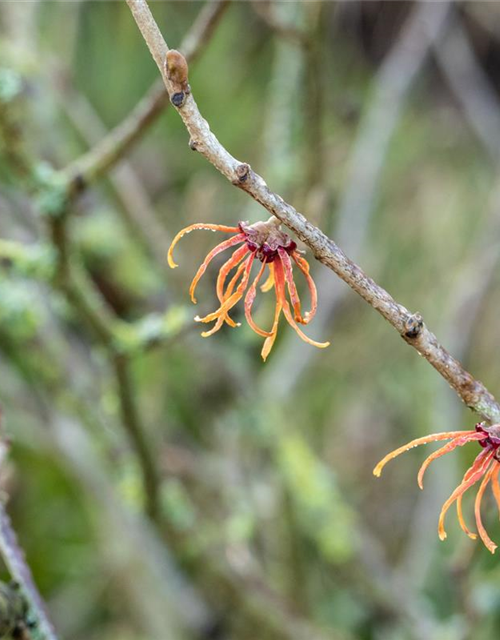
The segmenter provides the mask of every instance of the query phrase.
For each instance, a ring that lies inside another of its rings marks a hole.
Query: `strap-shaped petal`
[[[483,449],[476,458],[472,465],[465,473],[462,482],[467,481],[483,464],[485,459],[489,454],[491,452],[487,449]],[[463,495],[460,495],[457,499],[456,504],[458,521],[463,531],[473,540],[477,539],[477,535],[469,530],[469,529],[465,523],[462,510],[462,503]]]
[[[217,277],[216,291],[219,302],[223,302],[224,298],[224,286],[228,275],[232,269],[238,265],[249,252],[247,245],[239,247],[232,255],[222,266]]]
[[[492,467],[486,472],[477,494],[475,502],[475,517],[479,535],[481,539],[490,552],[493,554],[498,546],[490,539],[482,522],[481,515],[481,504],[483,496],[487,486],[492,478],[493,474],[498,471],[497,466],[498,464],[495,460]]]
[[[215,320],[216,324],[212,330],[202,333],[203,338],[211,335],[221,327],[224,321],[226,313],[240,300],[248,284],[249,277],[255,254],[251,253],[245,261],[245,268],[243,273],[243,277],[235,292],[228,297],[215,312],[209,314],[203,318],[197,317],[194,319],[199,322],[207,323]]]
[[[237,280],[244,268],[245,264],[239,264],[243,259],[247,255],[249,251],[248,247],[245,245],[238,248],[220,269],[217,279],[216,291],[219,302],[222,302],[231,295]],[[225,292],[224,291],[225,282],[230,271],[238,265],[239,265]],[[231,319],[227,312],[225,318],[226,323],[233,327],[239,326],[239,323],[237,323]]]
[[[292,316],[289,304],[285,297],[284,288],[284,277],[283,268],[280,260],[275,260],[275,273],[276,287],[279,292],[278,297],[283,306],[283,312],[288,322],[296,332],[302,340],[313,346],[320,348],[325,348],[329,346],[329,342],[320,343],[311,339],[302,332],[295,322]]]
[[[173,250],[181,238],[192,231],[201,229],[205,230],[218,231],[229,233],[239,233],[242,231],[237,227],[232,227],[221,225],[206,223],[196,223],[184,228],[180,231],[178,233],[173,240],[169,248],[167,256],[168,263],[171,268],[175,268],[178,266],[173,259]]]
[[[475,540],[477,539],[477,534],[473,533],[467,526],[464,519],[463,515],[462,506],[462,501],[463,495],[460,495],[457,499],[456,504],[457,512],[457,516],[460,526],[464,532],[470,539]]]
[[[476,433],[473,431],[454,431],[452,432],[447,432],[432,434],[419,438],[415,439],[387,454],[376,466],[373,471],[374,476],[380,477],[382,471],[386,464],[393,459],[405,452],[415,447],[432,442],[436,441],[452,439],[463,435]]]
[[[316,313],[318,299],[316,286],[313,279],[310,274],[310,265],[297,251],[293,251],[292,257],[305,277],[309,290],[311,298],[311,310],[304,314],[304,324],[308,324],[314,317]]]
[[[263,361],[267,361],[266,360],[274,344],[277,334],[279,324],[279,320],[282,308],[281,302],[278,299],[276,303],[275,314],[273,324],[271,331],[271,335],[265,339],[261,354]]]
[[[303,324],[305,323],[305,321],[301,314],[301,305],[299,295],[293,277],[293,270],[292,263],[288,254],[283,248],[279,247],[278,252],[283,268],[285,279],[287,285],[290,298],[294,312],[295,320]]]
[[[263,330],[255,324],[251,314],[252,307],[256,296],[256,291],[258,283],[260,280],[266,266],[264,261],[257,275],[247,293],[245,297],[245,301],[244,305],[245,311],[245,316],[248,323],[254,332],[263,337],[267,338],[271,336],[273,332],[268,332]]]
[[[487,456],[482,460],[478,468],[465,480],[455,489],[443,506],[439,517],[438,530],[439,539],[444,540],[447,536],[444,526],[444,522],[446,514],[452,504],[470,488],[482,478],[486,472],[489,465],[495,453],[494,451],[489,451]]]
[[[199,268],[190,286],[189,292],[193,303],[197,302],[194,295],[197,284],[205,272],[209,264],[213,259],[217,255],[223,251],[233,246],[242,242],[246,237],[242,234],[241,235],[235,236],[221,243],[211,250]]]
[[[265,283],[261,286],[261,290],[263,293],[267,292],[273,288],[274,284],[274,269],[273,262],[269,263],[267,263],[269,268],[269,274],[267,279]]]
[[[492,476],[492,489],[497,504],[500,516],[500,485],[499,481],[500,463],[497,462],[496,467],[496,472]]]
[[[471,441],[484,440],[489,436],[485,433],[479,433],[473,432],[465,435],[463,431],[461,436],[455,438],[450,442],[428,456],[420,468],[417,479],[420,489],[423,489],[423,479],[425,472],[431,463],[438,458],[454,450],[456,447],[464,445]]]

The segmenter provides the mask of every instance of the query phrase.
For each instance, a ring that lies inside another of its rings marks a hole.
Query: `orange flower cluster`
[[[215,322],[214,326],[208,331],[202,333],[202,337],[208,337],[220,329],[224,323],[234,327],[239,325],[230,317],[229,312],[245,294],[244,307],[246,320],[252,329],[265,339],[261,354],[264,362],[271,350],[276,338],[280,316],[282,312],[288,322],[304,341],[319,348],[326,348],[329,342],[319,343],[306,336],[296,323],[307,325],[315,315],[317,304],[317,293],[308,263],[297,249],[296,243],[280,229],[279,222],[275,217],[265,222],[258,222],[251,225],[242,221],[235,227],[213,224],[197,223],[182,229],[173,240],[168,253],[168,263],[171,268],[178,266],[174,261],[172,256],[175,245],[185,234],[197,229],[205,229],[235,234],[211,250],[199,268],[190,286],[190,294],[192,301],[196,304],[195,289],[200,279],[215,256],[228,249],[239,246],[222,266],[217,277],[216,292],[220,305],[217,310],[201,318],[197,316],[194,320],[205,323]],[[257,326],[252,316],[252,310],[259,283],[268,267],[267,281],[260,287],[263,292],[269,291],[274,287],[276,302],[273,325],[269,332]],[[311,298],[311,310],[303,314],[297,288],[294,281],[293,262],[306,278]],[[262,263],[255,277],[249,286],[252,267],[256,258]],[[232,269],[234,273],[227,282]],[[290,303],[285,292],[288,291]]]
[[[500,423],[489,427],[482,423],[478,423],[473,431],[458,431],[433,434],[414,440],[390,453],[378,463],[373,472],[375,476],[379,477],[384,466],[392,459],[414,447],[436,441],[445,440],[451,441],[430,455],[423,463],[418,474],[418,485],[423,490],[423,477],[430,463],[458,447],[473,441],[479,442],[482,449],[471,466],[466,472],[460,484],[443,505],[439,519],[438,534],[440,539],[444,540],[447,536],[444,526],[445,515],[452,504],[456,502],[458,521],[463,531],[472,539],[476,539],[477,535],[469,530],[464,521],[462,510],[462,499],[465,492],[475,484],[482,479],[476,496],[474,512],[478,532],[481,539],[490,552],[494,553],[497,547],[487,534],[481,519],[481,502],[487,486],[491,482],[494,497],[500,511],[500,486],[499,482],[500,462]]]

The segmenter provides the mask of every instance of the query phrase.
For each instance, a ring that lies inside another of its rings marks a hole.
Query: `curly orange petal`
[[[330,342],[318,342],[312,339],[305,335],[297,325],[294,320],[292,316],[288,302],[283,306],[283,311],[286,318],[288,322],[296,332],[302,340],[311,345],[321,349],[326,348],[330,346]]]
[[[463,517],[462,506],[462,500],[463,496],[461,494],[457,499],[456,504],[457,512],[457,516],[460,526],[464,532],[470,539],[475,540],[477,539],[477,534],[471,532],[467,526]]]
[[[277,300],[273,325],[271,330],[271,334],[265,341],[261,353],[261,357],[265,362],[274,344],[277,334],[279,324],[279,320],[282,308],[281,301]]]
[[[499,479],[500,463],[496,461],[495,469],[496,467],[496,472],[492,476],[492,488],[493,492],[499,511],[500,516],[500,486]]]
[[[237,282],[244,270],[246,265],[244,261],[243,263],[239,265],[236,272],[230,281],[223,295],[223,301],[227,300],[232,294]],[[225,320],[227,324],[232,327],[236,327],[241,326],[241,323],[237,323],[231,319],[227,311],[225,315]]]
[[[475,515],[479,536],[485,545],[492,554],[495,553],[497,546],[490,538],[485,529],[481,517],[481,506],[482,498],[487,486],[493,475],[497,470],[495,463],[486,473],[478,491],[475,502]]]
[[[237,282],[240,277],[246,266],[245,262],[239,265],[234,275],[230,281],[222,297],[223,302],[228,299],[233,292]]]
[[[488,449],[483,449],[476,457],[473,463],[469,469],[465,473],[462,481],[468,481],[472,475],[484,466],[486,462],[486,458],[489,458],[491,451]]]
[[[214,328],[207,332],[202,333],[202,337],[207,337],[219,329],[222,325],[226,314],[241,298],[248,284],[249,277],[255,254],[251,253],[244,263],[245,267],[243,277],[235,292],[228,297],[215,312],[209,314],[201,319],[198,315],[195,319],[196,321],[206,323],[216,320],[217,322]]]
[[[464,445],[471,441],[483,440],[488,437],[486,433],[471,432],[467,433],[462,432],[462,435],[455,438],[450,442],[428,456],[420,468],[417,479],[420,489],[423,489],[423,478],[427,469],[432,462],[438,458],[454,450],[456,447]]]
[[[269,291],[274,285],[274,272],[273,263],[271,262],[272,263],[267,263],[269,268],[269,273],[268,277],[266,281],[261,287],[261,291],[264,293]]]
[[[480,467],[473,473],[469,475],[468,479],[463,481],[453,492],[443,506],[439,517],[438,530],[439,539],[443,540],[446,539],[447,535],[444,526],[444,522],[446,514],[452,504],[472,486],[482,478],[486,471],[493,457],[495,452],[488,452],[488,456],[484,458]]]
[[[190,286],[189,292],[192,302],[197,303],[194,294],[197,284],[205,272],[209,264],[216,255],[233,246],[242,242],[246,238],[242,233],[221,243],[211,250],[199,268]]]
[[[415,447],[432,442],[437,441],[451,439],[467,433],[475,433],[475,431],[463,432],[465,431],[456,431],[452,432],[446,432],[434,434],[415,439],[391,452],[386,455],[376,466],[373,471],[373,473],[376,477],[380,477],[382,471],[386,464],[393,459],[405,452]]]
[[[305,321],[301,314],[301,305],[299,296],[293,277],[293,272],[292,263],[288,254],[281,246],[278,250],[279,258],[281,262],[292,305],[294,312],[295,320],[305,325]]]
[[[285,297],[284,288],[284,277],[283,268],[280,260],[275,260],[275,267],[274,269],[275,275],[277,296],[281,303],[283,308],[283,312],[288,322],[297,333],[301,339],[310,344],[319,348],[325,348],[329,346],[329,342],[320,343],[313,340],[306,336],[300,329],[295,322],[292,316],[288,302]]]
[[[308,324],[315,316],[317,308],[317,290],[313,279],[310,274],[310,265],[305,259],[301,257],[298,251],[293,251],[292,257],[303,274],[305,276],[311,297],[311,310],[304,314],[304,324]]]
[[[256,289],[266,266],[264,261],[257,275],[247,293],[245,299],[244,307],[245,309],[245,316],[248,323],[254,332],[263,337],[271,337],[272,333],[263,330],[256,325],[252,317],[251,312],[256,295]]]
[[[484,460],[490,453],[487,449],[483,449],[477,457],[471,467],[465,472],[462,482],[468,481],[473,474],[484,464]],[[456,505],[457,509],[457,515],[459,523],[462,529],[471,539],[475,540],[477,539],[477,535],[469,530],[464,520],[462,510],[462,494],[457,499]]]
[[[181,238],[192,231],[200,229],[230,233],[240,233],[240,229],[237,227],[232,227],[221,225],[205,223],[195,223],[179,231],[173,240],[169,248],[167,256],[168,263],[171,268],[175,268],[178,266],[173,259],[173,250]]]
[[[222,302],[230,296],[239,277],[244,268],[244,264],[239,264],[250,250],[244,245],[236,250],[221,268],[217,278],[216,292],[219,301]],[[231,280],[224,294],[224,285],[230,271],[238,265],[239,266],[235,274]],[[226,323],[233,327],[233,328],[240,325],[237,323],[231,319],[227,312],[225,318]]]
[[[232,269],[238,265],[249,252],[249,248],[245,245],[237,249],[227,261],[222,265],[217,278],[216,291],[218,299],[221,303],[223,301],[224,297],[223,289],[228,275]]]

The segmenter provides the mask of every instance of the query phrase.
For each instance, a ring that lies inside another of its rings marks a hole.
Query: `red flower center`
[[[284,232],[279,229],[274,222],[260,222],[250,225],[246,222],[238,222],[238,227],[245,236],[245,241],[248,248],[261,262],[270,263],[274,261],[278,255],[278,250],[281,248],[290,254],[297,248],[296,243]]]
[[[485,426],[484,423],[479,423],[475,425],[476,432],[486,434],[488,437],[478,442],[484,448],[495,451],[499,449],[500,445],[500,425],[496,425],[489,427]],[[498,458],[499,452],[494,455]]]

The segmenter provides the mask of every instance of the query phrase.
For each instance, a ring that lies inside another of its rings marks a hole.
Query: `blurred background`
[[[380,481],[371,476],[374,465],[388,451],[426,433],[474,427],[475,419],[430,365],[405,344],[385,321],[322,265],[311,265],[319,290],[319,312],[307,335],[333,343],[324,351],[305,345],[283,319],[273,351],[264,365],[259,355],[263,341],[244,324],[203,340],[192,316],[215,310],[216,260],[199,285],[197,308],[188,301],[188,285],[205,254],[224,236],[199,231],[186,237],[175,252],[181,268],[170,272],[165,261],[169,242],[182,226],[205,221],[226,224],[269,217],[190,148],[183,124],[158,87],[158,73],[125,2],[38,2],[0,2],[0,395],[3,439],[11,444],[0,473],[0,490],[60,638],[76,640],[329,640],[494,640],[500,630],[500,568],[484,547],[465,538],[450,512],[447,542],[439,543],[436,530],[439,510],[478,451],[474,444],[441,460],[429,471],[424,493],[416,485],[417,468],[431,449],[412,451],[389,466]],[[189,80],[199,107],[223,145],[265,177],[269,185],[334,239],[363,269],[411,311],[420,311],[438,339],[496,394],[500,375],[498,336],[500,229],[500,4],[476,2],[167,2],[152,2],[152,9],[170,47],[184,46],[195,54]],[[492,539],[500,541],[497,508],[487,495],[483,515]],[[258,295],[255,318],[264,327],[272,323],[272,300]],[[240,304],[233,317],[245,320]]]

